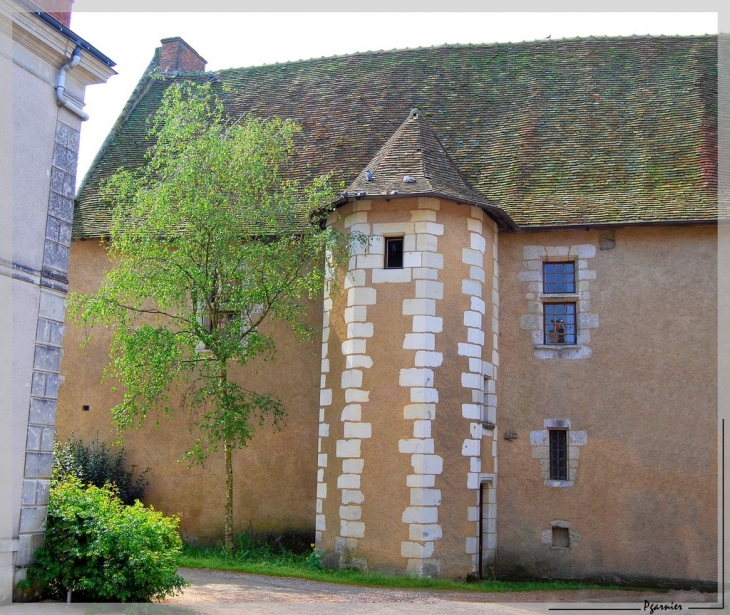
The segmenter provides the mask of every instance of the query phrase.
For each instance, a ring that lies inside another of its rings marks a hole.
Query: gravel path
[[[599,613],[587,615],[600,615],[621,609],[649,615],[663,615],[664,611],[644,609],[644,600],[671,606],[686,612],[695,604],[705,603],[706,607],[716,606],[717,595],[693,591],[645,592],[622,590],[582,590],[490,593],[374,588],[327,583],[291,578],[275,577],[209,570],[181,568],[178,572],[192,584],[183,594],[161,603],[145,604],[65,604],[56,602],[13,604],[0,608],[0,615],[228,615],[243,613],[247,615],[337,615],[407,614],[430,615],[533,615],[539,613],[547,615],[578,615],[584,609],[599,609]],[[720,613],[729,613],[726,606]]]
[[[510,614],[547,613],[551,603],[561,603],[554,606],[574,607],[584,604],[595,608],[600,603],[610,603],[610,607],[630,606],[643,611],[644,601],[683,604],[686,612],[688,603],[715,603],[716,594],[682,591],[644,593],[625,590],[595,590],[488,593],[374,588],[327,583],[290,578],[272,577],[239,573],[182,568],[179,573],[192,584],[183,595],[168,599],[164,604],[176,607],[170,610],[181,613],[225,614],[238,612],[267,614],[272,613],[295,613],[299,615],[339,613],[448,613],[448,615],[505,613]]]

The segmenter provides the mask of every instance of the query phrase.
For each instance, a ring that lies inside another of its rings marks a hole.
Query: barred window
[[[544,338],[546,344],[576,344],[576,302],[567,302],[565,303],[544,303]]]
[[[543,263],[543,292],[546,294],[563,293],[575,293],[575,262],[547,262]]]
[[[567,430],[556,430],[549,430],[549,446],[550,480],[568,480],[567,461]]]

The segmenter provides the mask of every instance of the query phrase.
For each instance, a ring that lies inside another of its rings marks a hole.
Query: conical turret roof
[[[343,194],[344,199],[383,197],[388,198],[422,196],[431,196],[445,198],[456,202],[474,205],[483,209],[504,228],[516,228],[515,224],[504,211],[486,197],[470,186],[419,111],[414,107],[407,118],[351,184]]]

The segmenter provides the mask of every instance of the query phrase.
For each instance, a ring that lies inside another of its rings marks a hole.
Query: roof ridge
[[[372,56],[382,54],[401,54],[405,52],[416,52],[426,50],[453,49],[473,49],[502,47],[518,45],[532,45],[595,41],[599,42],[614,41],[628,41],[644,39],[653,40],[675,40],[679,39],[694,40],[717,38],[718,34],[707,33],[699,35],[639,35],[597,36],[573,37],[550,39],[537,39],[521,41],[496,41],[488,43],[446,43],[439,45],[361,51],[327,56],[304,58],[281,62],[276,62],[245,66],[231,67],[214,71],[207,71],[216,74],[249,69],[292,66],[317,61],[328,61],[340,59],[348,59],[360,56]]]

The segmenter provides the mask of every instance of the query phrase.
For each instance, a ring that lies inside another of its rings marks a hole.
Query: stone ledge
[[[574,481],[570,480],[552,480],[548,479],[544,481],[545,486],[552,487],[556,487],[560,488],[571,487],[574,485]]]
[[[548,303],[552,302],[573,301],[578,301],[581,297],[579,293],[538,293],[538,299],[544,302]]]

